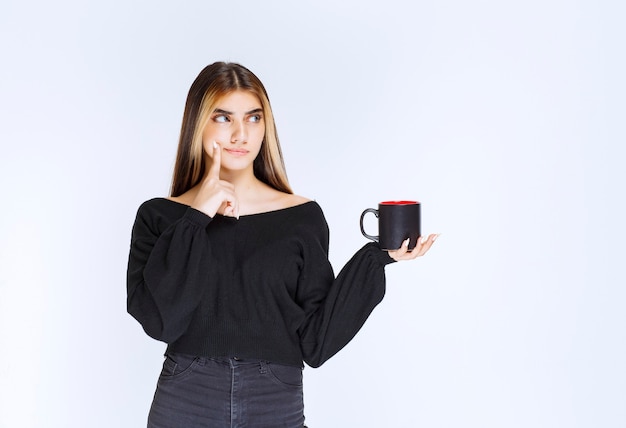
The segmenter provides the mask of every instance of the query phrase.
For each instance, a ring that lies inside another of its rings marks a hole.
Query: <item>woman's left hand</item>
[[[431,234],[426,238],[422,237],[418,238],[415,248],[410,251],[408,249],[409,239],[403,242],[402,246],[398,250],[388,251],[390,257],[397,261],[407,260],[411,260],[424,255],[431,247],[439,234]]]

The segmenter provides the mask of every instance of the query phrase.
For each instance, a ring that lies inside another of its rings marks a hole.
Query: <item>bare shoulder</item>
[[[303,196],[298,195],[294,194],[285,194],[285,208],[291,207],[303,204],[311,201],[311,200]]]
[[[246,201],[245,206],[242,206],[242,215],[266,212],[279,210],[289,208],[309,202],[309,199],[298,195],[286,193],[268,187],[265,190],[256,194],[254,199]]]
[[[168,196],[166,199],[185,205],[187,205],[191,206],[197,193],[197,188],[194,187],[181,195],[177,196]]]

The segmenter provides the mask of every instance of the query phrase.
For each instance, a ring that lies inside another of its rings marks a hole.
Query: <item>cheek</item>
[[[215,138],[217,134],[214,129],[210,127],[206,127],[202,135],[203,144],[205,145],[211,142],[216,139]]]
[[[265,127],[263,126],[259,126],[258,128],[254,130],[254,132],[255,140],[259,142],[259,144],[262,142],[265,136]]]
[[[203,151],[210,157],[212,157],[213,147],[213,141],[220,143],[224,140],[223,130],[220,134],[220,130],[213,127],[207,126],[204,131],[202,135],[202,141]]]
[[[259,133],[256,137],[256,141],[257,141],[259,146],[261,145],[263,141],[265,136],[264,133]]]
[[[211,140],[203,138],[203,144],[202,144],[204,155],[209,156],[207,157],[212,158],[213,142],[212,138]]]

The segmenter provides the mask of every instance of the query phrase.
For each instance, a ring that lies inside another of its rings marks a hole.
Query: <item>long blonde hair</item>
[[[268,95],[262,83],[249,69],[235,63],[216,62],[204,68],[192,84],[188,94],[183,117],[176,159],[170,192],[170,196],[179,196],[200,182],[207,168],[205,157],[203,153],[202,137],[203,131],[216,105],[223,96],[235,90],[245,90],[255,95],[261,103],[265,125],[265,134],[259,154],[253,163],[254,174],[259,180],[280,191],[287,193],[293,193],[288,181],[282,153]]]

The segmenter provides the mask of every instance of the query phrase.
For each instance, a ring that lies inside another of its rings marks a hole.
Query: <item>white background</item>
[[[337,270],[365,241],[357,228],[360,212],[384,199],[407,198],[422,200],[423,231],[443,234],[425,258],[388,267],[388,294],[353,342],[320,369],[305,369],[305,406],[309,427],[534,427],[626,427],[626,329],[624,255],[625,112],[624,2],[604,0],[363,1],[111,1],[105,2],[4,0],[0,9],[0,184],[0,427],[143,427],[162,360],[163,344],[151,340],[125,311],[125,274],[131,225],[138,205],[149,197],[167,195],[186,92],[201,68],[216,60],[235,60],[255,71],[270,94],[292,185],[298,193],[319,201],[331,226],[331,261]]]

